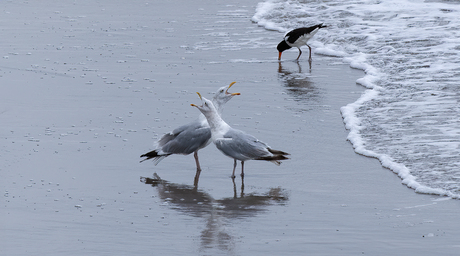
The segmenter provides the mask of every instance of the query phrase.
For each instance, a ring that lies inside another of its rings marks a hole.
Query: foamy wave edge
[[[276,23],[269,21],[264,18],[267,15],[269,15],[269,12],[275,8],[278,3],[276,3],[271,1],[268,1],[264,2],[259,2],[256,8],[256,11],[251,20],[256,23],[260,26],[263,27],[268,30],[272,30],[282,32],[287,32],[281,26],[277,26]]]
[[[411,173],[410,169],[405,166],[394,161],[390,156],[383,154],[379,154],[373,151],[366,149],[364,141],[360,135],[360,131],[364,128],[361,124],[360,120],[355,114],[357,109],[361,107],[364,103],[373,99],[384,89],[376,85],[376,81],[380,79],[383,75],[377,69],[366,62],[366,55],[361,53],[350,56],[346,53],[323,46],[317,50],[317,54],[341,58],[350,65],[351,68],[359,69],[364,71],[365,75],[364,77],[357,79],[356,83],[360,84],[367,89],[358,100],[345,106],[340,109],[346,129],[350,131],[347,137],[357,154],[378,159],[383,167],[388,168],[402,179],[402,183],[408,187],[415,190],[416,193],[437,195],[441,196],[445,196],[456,199],[460,199],[460,194],[455,194],[443,189],[428,187],[419,183]],[[281,3],[272,0],[258,3],[256,11],[251,20],[260,26],[268,30],[283,32],[287,32],[286,29],[264,18],[275,8]]]
[[[345,106],[340,109],[346,129],[350,131],[347,137],[357,154],[375,158],[379,160],[382,166],[389,169],[396,174],[402,179],[402,183],[408,187],[415,190],[415,192],[423,194],[430,194],[460,199],[460,195],[448,191],[443,189],[431,188],[419,183],[411,173],[410,169],[405,166],[394,161],[390,156],[383,154],[379,154],[373,151],[366,149],[364,141],[360,135],[360,131],[364,128],[361,124],[360,120],[355,113],[357,109],[361,107],[364,103],[373,99],[384,89],[374,83],[382,76],[377,69],[366,63],[366,56],[363,54],[359,54],[355,56],[342,58],[344,61],[349,63],[352,68],[363,70],[366,75],[356,81],[359,84],[367,88],[367,89],[358,100]]]

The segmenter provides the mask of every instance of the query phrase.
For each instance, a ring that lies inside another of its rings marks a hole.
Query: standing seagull
[[[284,155],[289,155],[288,153],[270,148],[267,144],[244,132],[230,127],[220,116],[217,110],[211,101],[203,97],[198,93],[202,101],[201,107],[191,103],[191,106],[197,107],[205,116],[210,126],[212,135],[212,140],[218,149],[227,156],[234,159],[234,166],[232,176],[232,178],[235,178],[235,171],[237,163],[237,160],[241,161],[241,177],[244,178],[244,162],[248,160],[264,160],[273,162],[277,165],[281,164],[280,160],[290,159]]]
[[[152,159],[156,165],[164,158],[172,154],[180,154],[187,155],[193,152],[196,163],[197,173],[196,179],[200,175],[201,169],[198,158],[198,151],[211,143],[211,131],[207,121],[204,115],[200,115],[196,120],[188,124],[178,127],[171,132],[164,135],[161,139],[156,142],[156,147],[154,150],[144,154],[140,157],[147,157],[140,162]],[[229,93],[228,91],[232,85],[237,82],[233,82],[227,87],[221,87],[216,93],[213,98],[213,102],[217,107],[219,113],[221,113],[223,109],[223,105],[236,95],[240,95],[240,93]]]
[[[311,54],[311,47],[307,44],[308,40],[312,38],[318,31],[321,28],[328,27],[322,24],[319,24],[314,26],[308,27],[298,28],[291,31],[286,34],[283,41],[278,44],[277,48],[279,52],[279,60],[281,60],[281,56],[283,51],[289,49],[296,46],[299,50],[299,54],[296,60],[298,60],[302,53],[300,46],[307,45],[310,51],[309,57],[309,61],[312,61]]]

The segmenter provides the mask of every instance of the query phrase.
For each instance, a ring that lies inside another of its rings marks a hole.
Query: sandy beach
[[[0,4],[3,22],[0,65],[0,184],[3,194],[0,207],[0,255],[400,255],[456,255],[460,246],[459,201],[437,196],[418,194],[402,184],[398,176],[381,166],[378,160],[356,154],[348,140],[339,108],[357,100],[365,88],[355,83],[363,74],[338,58],[313,53],[313,63],[309,67],[306,48],[300,62],[295,62],[297,50],[286,51],[280,63],[276,46],[283,34],[259,27],[250,21],[258,1],[231,0],[224,3],[205,0],[197,3],[186,1],[145,2],[76,1],[5,2]],[[140,155],[153,149],[153,143],[165,133],[198,117],[199,111],[189,105],[200,103],[196,91],[209,99],[218,88],[234,82],[231,92],[240,92],[225,106],[223,119],[232,126],[247,132],[275,148],[291,153],[290,159],[277,166],[268,162],[252,161],[245,163],[244,191],[241,179],[231,180],[233,160],[221,154],[212,144],[199,152],[202,171],[197,189],[193,188],[195,165],[193,155],[167,157],[156,166],[150,161],[139,163]]]

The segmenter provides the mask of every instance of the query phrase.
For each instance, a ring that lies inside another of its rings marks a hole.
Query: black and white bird
[[[140,156],[145,158],[141,162],[151,159],[157,164],[166,157],[173,154],[178,154],[187,155],[193,153],[195,158],[198,177],[201,170],[198,158],[198,151],[211,143],[211,129],[204,115],[201,114],[197,120],[179,127],[161,137],[161,139],[156,142],[155,149]],[[232,82],[228,87],[221,87],[216,93],[213,98],[213,102],[217,107],[217,111],[221,114],[223,109],[223,105],[236,95],[240,95],[240,93],[232,93],[228,92],[229,88],[236,82]]]
[[[237,163],[237,160],[241,161],[241,177],[244,178],[244,162],[248,160],[263,160],[272,162],[280,166],[280,160],[290,159],[285,155],[289,155],[288,153],[278,150],[273,149],[263,142],[258,140],[257,138],[240,130],[235,129],[228,125],[220,116],[217,110],[211,101],[203,97],[198,93],[202,101],[202,105],[190,104],[199,109],[203,113],[207,120],[211,129],[211,133],[212,141],[223,154],[234,159],[234,164],[232,178],[235,178],[235,171]]]
[[[312,38],[318,31],[321,28],[328,27],[322,24],[318,24],[310,27],[304,27],[295,29],[287,33],[282,41],[278,44],[277,48],[279,52],[279,56],[278,60],[282,60],[281,59],[282,52],[293,47],[297,47],[299,50],[299,54],[297,60],[299,59],[302,53],[300,47],[305,45],[309,47],[310,52],[309,57],[309,61],[311,61],[311,47],[307,44],[308,40]]]

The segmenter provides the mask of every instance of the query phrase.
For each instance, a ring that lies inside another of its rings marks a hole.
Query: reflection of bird
[[[211,141],[211,132],[206,118],[201,114],[198,119],[188,124],[178,127],[171,132],[164,135],[160,140],[156,142],[156,147],[154,150],[140,156],[147,157],[140,162],[142,162],[146,160],[153,159],[156,166],[163,158],[164,158],[172,154],[180,154],[187,155],[193,152],[196,163],[198,177],[201,170],[198,158],[198,150],[199,150],[207,146]],[[233,82],[227,87],[221,87],[216,93],[213,98],[213,101],[217,108],[220,114],[223,109],[223,105],[227,102],[234,96],[241,93],[229,93],[228,91],[235,82]]]
[[[268,205],[274,202],[282,204],[289,199],[285,190],[279,187],[275,188],[271,188],[268,192],[262,194],[256,193],[252,193],[245,195],[241,190],[241,197],[237,196],[236,186],[234,186],[233,197],[228,197],[220,199],[215,199],[207,192],[200,190],[196,187],[182,184],[177,184],[169,182],[160,178],[158,174],[154,173],[152,178],[148,177],[141,177],[139,181],[158,189],[159,196],[162,200],[166,201],[175,208],[195,217],[200,217],[213,211],[218,210],[218,215],[222,215],[235,218],[253,216],[255,213],[263,210],[263,206]],[[235,211],[230,214],[229,210]]]
[[[311,47],[307,44],[308,40],[312,38],[318,31],[321,28],[328,27],[322,24],[319,24],[314,26],[308,27],[304,27],[295,29],[287,33],[282,41],[278,44],[277,48],[279,52],[279,60],[281,60],[281,56],[283,51],[289,49],[296,46],[299,50],[299,54],[297,60],[299,59],[302,53],[300,46],[307,45],[310,51],[309,57],[309,61],[311,61]]]
[[[280,62],[279,61],[278,76],[288,95],[292,97],[293,100],[310,104],[313,101],[318,101],[320,95],[320,91],[313,82],[311,75],[311,70],[308,72],[302,73],[302,68],[299,62],[290,63]],[[301,107],[299,105],[295,107]],[[291,67],[292,69],[288,68]]]
[[[218,149],[227,156],[234,159],[234,166],[232,176],[233,179],[234,177],[237,160],[241,161],[242,168],[241,175],[243,178],[244,174],[244,161],[251,160],[263,160],[270,161],[278,165],[281,163],[280,160],[290,159],[284,155],[289,155],[288,153],[270,148],[267,144],[244,132],[230,127],[219,115],[211,101],[203,97],[198,92],[198,94],[202,100],[202,105],[198,106],[194,104],[190,105],[197,107],[206,117],[211,128],[212,140]]]
[[[280,188],[271,188],[263,194],[253,193],[243,196],[243,191],[241,197],[236,197],[236,189],[234,186],[234,197],[215,199],[207,192],[199,190],[195,187],[179,184],[171,183],[162,179],[155,173],[152,178],[146,177],[141,177],[140,181],[157,189],[160,198],[163,202],[162,205],[169,205],[170,208],[185,214],[199,219],[200,221],[192,222],[204,226],[200,236],[201,242],[201,249],[216,247],[222,250],[232,251],[235,237],[228,233],[228,227],[229,219],[237,219],[254,217],[259,213],[266,211],[268,205],[283,205],[289,200],[288,195],[284,189]]]

